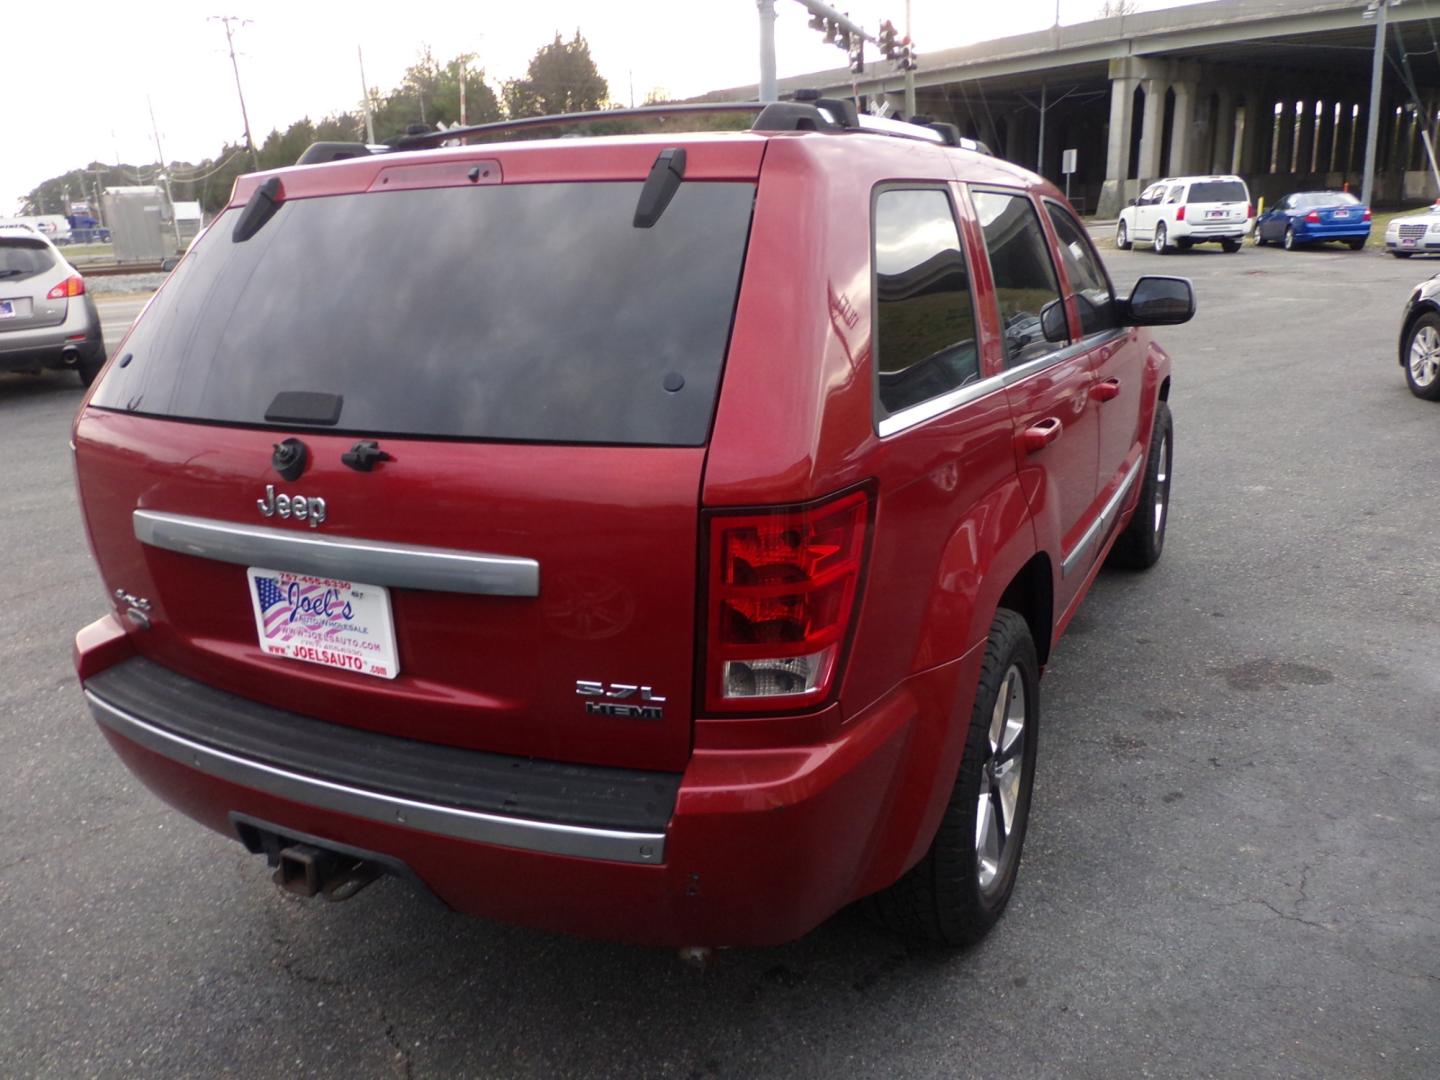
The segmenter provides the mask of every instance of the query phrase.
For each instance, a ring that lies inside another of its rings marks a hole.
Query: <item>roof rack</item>
[[[475,136],[577,124],[673,116],[739,113],[755,113],[749,131],[861,131],[913,139],[990,154],[985,144],[961,136],[957,126],[917,115],[906,121],[859,114],[852,99],[824,97],[819,90],[796,90],[791,100],[775,102],[693,102],[526,117],[469,126],[406,133],[385,145],[337,142],[316,142],[299,157],[297,164],[310,164],[385,152],[433,148]]]

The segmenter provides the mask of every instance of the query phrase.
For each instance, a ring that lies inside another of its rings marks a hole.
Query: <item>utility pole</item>
[[[374,144],[375,140],[371,102],[363,66],[363,50],[357,44],[357,55],[362,83],[362,97],[365,119],[367,144]]]
[[[776,13],[774,0],[757,0],[760,29],[760,62],[759,101],[764,102],[772,102],[778,100],[778,92],[776,74],[775,28]]]
[[[238,64],[233,44],[233,33],[232,22],[243,26],[251,21],[234,16],[211,16],[209,21],[218,21],[223,23],[227,37],[227,43],[234,73],[244,127],[246,141],[255,171],[259,171],[260,165],[257,152],[251,132],[238,69]]]
[[[1362,185],[1362,202],[1373,209],[1378,130],[1380,122],[1386,35],[1386,16],[1390,0],[1372,0],[1372,5],[1366,8],[1363,17],[1376,19],[1376,32],[1372,63],[1372,69],[1366,137],[1366,144]]]
[[[908,62],[905,66],[905,113],[907,119],[914,116],[917,111],[915,77],[915,65]],[[913,41],[913,31],[911,17],[911,0],[906,0],[905,11],[905,35],[907,42]]]
[[[147,93],[147,100],[161,171],[160,176],[163,182],[170,211],[175,241],[175,249],[178,254],[181,248],[181,240],[171,185],[168,166],[161,145],[160,136],[153,108],[153,102]]]

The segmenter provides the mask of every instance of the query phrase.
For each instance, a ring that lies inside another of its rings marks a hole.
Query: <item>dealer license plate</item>
[[[1400,243],[1401,247],[1412,247],[1416,246],[1416,239],[1407,237],[1405,238],[1401,238]]]
[[[1349,210],[1335,210],[1332,215],[1334,219],[1348,219],[1350,215]]]
[[[0,318],[5,318],[14,317],[15,313],[13,302],[8,300],[0,300]]]
[[[247,569],[250,596],[260,648],[269,655],[308,662],[391,680],[398,674],[392,617],[386,588],[329,578],[258,568]]]
[[[1220,218],[1225,218],[1229,216],[1228,211],[1220,210],[1207,211],[1206,217],[1211,219]]]

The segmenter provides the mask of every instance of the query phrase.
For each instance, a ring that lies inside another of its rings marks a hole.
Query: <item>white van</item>
[[[1157,253],[1163,254],[1177,247],[1187,249],[1197,243],[1218,242],[1226,252],[1238,252],[1253,225],[1255,213],[1246,184],[1238,175],[1166,178],[1149,185],[1133,203],[1120,212],[1114,243],[1122,250],[1140,243],[1149,243]]]

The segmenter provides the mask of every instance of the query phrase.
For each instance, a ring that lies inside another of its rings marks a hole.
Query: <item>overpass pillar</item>
[[[1217,109],[1213,139],[1213,149],[1208,168],[1212,173],[1227,174],[1235,171],[1236,108],[1233,94],[1227,85],[1217,90]]]
[[[1172,83],[1175,98],[1169,157],[1169,171],[1171,175],[1185,175],[1193,171],[1191,149],[1194,143],[1195,110],[1199,83],[1194,79],[1178,79]],[[1161,125],[1163,125],[1163,89],[1160,94],[1161,98]],[[1157,125],[1157,137],[1161,128]],[[1147,96],[1147,118],[1149,100]]]
[[[1126,189],[1134,119],[1134,91],[1140,80],[1129,72],[1127,65],[1121,63],[1111,65],[1111,102],[1108,134],[1105,178],[1096,212],[1102,217],[1115,217],[1128,200]]]
[[[1146,78],[1141,83],[1144,94],[1142,129],[1139,151],[1138,177],[1142,185],[1159,178],[1165,101],[1166,82],[1159,78]]]
[[[1314,172],[1313,166],[1316,139],[1318,134],[1316,120],[1316,102],[1307,95],[1302,104],[1302,108],[1298,118],[1299,128],[1298,151],[1294,170],[1297,175],[1307,175]]]

